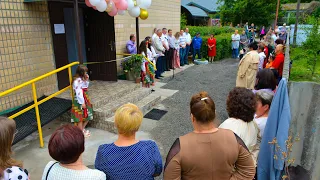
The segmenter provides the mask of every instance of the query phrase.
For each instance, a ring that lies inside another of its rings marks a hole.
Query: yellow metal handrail
[[[18,90],[31,84],[32,88],[34,104],[16,113],[8,118],[13,119],[30,110],[33,108],[35,108],[37,124],[38,128],[39,135],[40,147],[44,147],[43,137],[42,132],[41,121],[39,111],[39,105],[49,100],[54,97],[55,97],[64,92],[70,89],[72,98],[73,100],[72,80],[72,74],[71,67],[80,63],[78,62],[74,62],[67,65],[47,73],[31,80],[19,85],[0,93],[0,97],[2,97],[13,92]],[[69,81],[70,85],[59,91],[39,101],[37,99],[36,82],[41,80],[49,76],[57,73],[64,70],[68,68]]]

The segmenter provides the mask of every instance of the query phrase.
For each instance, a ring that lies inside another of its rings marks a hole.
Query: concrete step
[[[88,92],[89,92],[89,96],[91,99],[92,104],[94,109],[98,109],[103,106],[109,103],[113,102],[134,91],[140,89],[140,84],[136,84],[130,81],[119,81],[116,83],[112,83],[104,84],[100,81],[93,86],[91,88]]]
[[[118,108],[124,104],[129,103],[131,103],[136,104],[136,103],[150,94],[151,94],[151,89],[144,88],[140,88],[140,89],[135,90],[121,97],[117,98],[117,100],[112,101],[104,105],[97,109],[94,109],[94,115],[95,119],[105,119],[113,116]]]
[[[161,96],[159,95],[151,94],[149,95],[136,103],[136,104],[142,111],[144,115],[150,111],[153,107],[161,103]],[[115,133],[117,133],[117,129],[115,128],[114,121],[114,116],[107,118],[95,118],[91,123],[90,121],[90,126],[96,128],[104,130]]]
[[[116,100],[117,99],[119,99],[127,94],[141,88],[139,87],[142,85],[134,83],[131,81],[118,80],[117,82],[99,81],[92,81],[90,82],[89,91],[88,91],[90,99],[94,109],[98,109],[106,104]],[[70,91],[69,90],[57,96],[60,98],[67,99],[71,99]]]

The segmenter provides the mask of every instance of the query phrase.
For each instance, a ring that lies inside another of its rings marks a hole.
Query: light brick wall
[[[22,83],[46,73],[55,69],[52,41],[47,1],[28,3],[23,3],[23,0],[1,0],[0,5],[0,92],[11,88]],[[180,25],[180,0],[152,0],[152,6],[148,9],[149,17],[146,21],[139,19],[140,25],[140,42],[147,36],[151,36],[153,28],[161,28],[165,27],[171,29],[175,32],[179,31]],[[115,32],[117,53],[121,53],[125,52],[125,45],[129,38],[129,34],[136,33],[135,19],[126,14],[125,16],[116,15],[115,20]],[[31,85],[16,92],[4,97],[0,97],[0,112],[32,101]],[[36,83],[38,98],[44,94],[50,94],[57,91],[57,81],[56,76],[51,76]],[[122,72],[120,65],[118,61],[118,72]],[[123,56],[116,56],[119,58]]]
[[[172,29],[174,33],[180,30],[180,25],[181,5],[181,0],[153,0],[151,6],[148,10],[149,14],[149,18],[147,20],[143,20],[139,19],[139,23],[140,27],[139,31],[140,33],[140,42],[146,37],[152,35],[153,28],[161,28],[165,27],[168,29]],[[126,51],[125,47],[126,43],[129,39],[130,34],[136,34],[136,19],[127,14],[123,16],[119,15],[115,16],[115,31],[116,45],[117,53],[122,53]],[[121,72],[120,63],[118,61],[118,72]],[[123,56],[118,56],[116,57],[120,58]]]
[[[42,2],[28,3],[23,3],[23,0],[1,0],[0,3],[0,85],[0,92],[11,88],[55,69],[50,25],[49,18],[48,7],[46,1]],[[4,110],[18,106],[32,101],[31,85],[4,97],[0,97],[0,112]],[[52,76],[40,81],[36,84],[38,97],[42,96],[44,93],[49,94],[55,92],[57,89],[57,83],[56,76]]]

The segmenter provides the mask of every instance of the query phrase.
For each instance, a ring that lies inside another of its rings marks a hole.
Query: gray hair
[[[156,32],[157,33],[162,32],[162,30],[161,29],[157,29]]]
[[[269,105],[270,108],[274,95],[274,93],[269,91],[264,90],[260,90],[256,92],[256,96],[258,100],[261,100],[262,104],[265,105]]]

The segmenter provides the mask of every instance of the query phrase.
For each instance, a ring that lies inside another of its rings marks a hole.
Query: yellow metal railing
[[[29,81],[14,87],[10,89],[0,93],[0,97],[2,97],[11,93],[27,86],[31,84],[33,96],[34,104],[16,113],[8,118],[13,119],[30,110],[33,108],[35,108],[36,117],[39,135],[40,147],[44,147],[43,137],[42,132],[41,121],[39,111],[39,105],[51,99],[52,98],[57,96],[66,91],[70,88],[72,100],[73,99],[72,80],[72,76],[71,67],[80,63],[78,62],[74,62],[67,65],[47,73],[43,75],[33,79]],[[64,70],[68,68],[69,79],[70,85],[63,89],[39,101],[38,102],[37,97],[36,84],[35,83],[49,76],[57,73]]]

